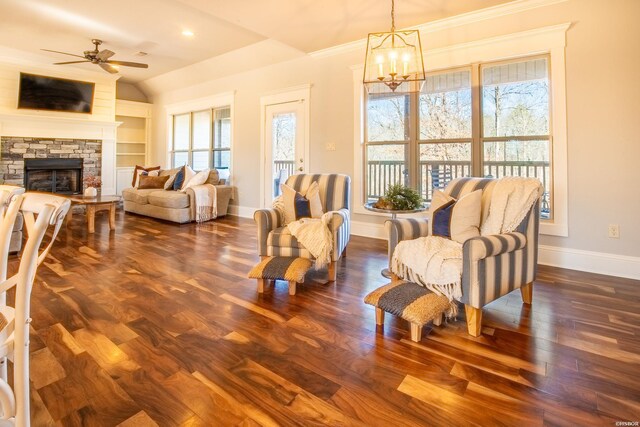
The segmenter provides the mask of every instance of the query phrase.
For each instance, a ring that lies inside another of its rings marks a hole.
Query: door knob
[[[304,170],[302,169],[304,168],[300,167],[299,166],[298,171],[302,172]]]

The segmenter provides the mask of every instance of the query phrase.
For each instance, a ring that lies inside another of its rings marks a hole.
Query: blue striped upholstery
[[[332,253],[332,261],[337,261],[346,247],[350,236],[350,176],[337,174],[302,174],[290,176],[285,183],[303,194],[312,182],[317,182],[320,190],[320,197],[324,212],[332,212],[332,217],[329,225],[333,233],[334,247]],[[260,256],[276,256],[299,257],[313,259],[312,255],[294,239],[283,225],[277,211],[273,209],[260,209],[253,214],[258,227],[258,250]]]
[[[534,281],[537,269],[538,234],[539,220],[539,202],[537,202],[514,232],[497,235],[474,237],[463,244],[463,274],[462,278],[463,292],[462,302],[476,308],[480,308],[492,301],[524,285]],[[488,215],[493,190],[497,180],[488,178],[467,178],[453,179],[445,189],[445,193],[457,199],[466,194],[479,189],[483,189],[481,222],[485,221]],[[428,218],[388,220],[385,225],[389,238],[389,262],[398,242],[428,235]]]

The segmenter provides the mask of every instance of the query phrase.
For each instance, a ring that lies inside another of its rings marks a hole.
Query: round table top
[[[416,213],[424,211],[428,209],[425,205],[415,209],[406,210],[402,210],[384,209],[376,208],[372,205],[376,204],[373,202],[369,202],[364,205],[364,208],[371,211],[379,213],[396,214],[407,214]]]
[[[72,195],[68,197],[73,204],[101,204],[117,202],[121,200],[121,196],[111,195],[101,195],[94,197],[86,197],[81,194],[79,195]]]

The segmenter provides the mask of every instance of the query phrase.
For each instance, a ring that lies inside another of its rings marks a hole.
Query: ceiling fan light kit
[[[369,93],[398,93],[419,92],[425,80],[425,72],[419,30],[395,31],[395,7],[394,0],[391,1],[391,32],[370,33],[368,37],[364,71],[363,83]]]
[[[83,55],[78,55],[65,52],[57,51],[46,49],[41,50],[51,52],[82,58],[84,60],[76,61],[71,61],[54,63],[54,65],[64,65],[80,63],[91,63],[99,66],[104,70],[112,74],[118,73],[119,66],[126,66],[140,68],[148,68],[148,64],[133,62],[112,60],[108,59],[115,55],[113,51],[106,49],[100,51],[99,47],[102,43],[102,41],[98,39],[91,39],[94,46],[94,50],[88,50],[83,52]]]

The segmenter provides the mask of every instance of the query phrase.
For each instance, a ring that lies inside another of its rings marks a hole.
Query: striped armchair
[[[537,270],[538,236],[540,202],[538,200],[514,232],[502,234],[476,237],[466,241],[463,246],[463,272],[462,276],[463,296],[461,301],[465,304],[468,331],[470,335],[479,336],[481,332],[482,307],[520,287],[524,303],[531,304],[533,284]],[[398,241],[409,240],[428,235],[428,221],[425,217],[414,219],[398,219],[386,221],[385,227],[389,237],[389,263]],[[459,178],[450,182],[445,189],[445,193],[456,199],[466,194],[479,189],[483,189],[481,222],[485,221],[488,215],[492,192],[497,180],[488,178]]]
[[[350,235],[350,176],[338,174],[300,174],[290,176],[285,183],[298,191],[305,191],[313,181],[318,182],[323,211],[333,213],[329,225],[333,234],[333,242],[332,259],[329,265],[329,280],[335,281],[337,274],[336,263],[345,251]],[[290,233],[287,227],[283,227],[282,220],[275,208],[257,210],[253,215],[258,228],[258,252],[261,257],[271,256],[298,257],[313,259],[309,251],[296,240]]]

